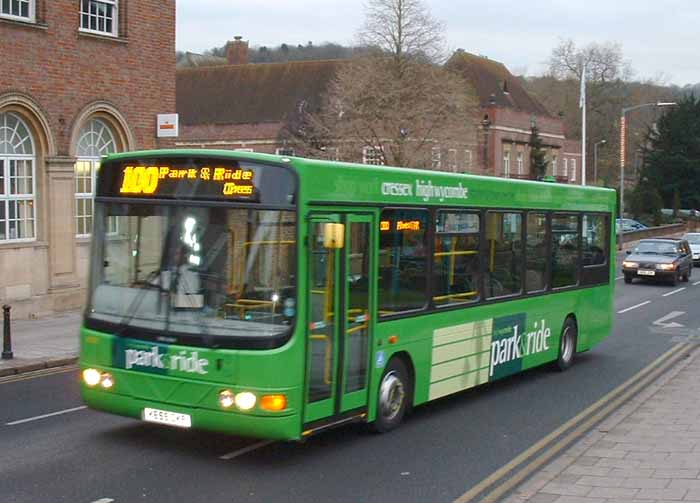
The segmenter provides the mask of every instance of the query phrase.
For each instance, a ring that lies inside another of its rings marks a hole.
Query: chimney
[[[241,36],[235,36],[233,41],[228,41],[226,48],[226,55],[229,64],[246,64],[249,62],[248,57],[248,41],[243,41]]]

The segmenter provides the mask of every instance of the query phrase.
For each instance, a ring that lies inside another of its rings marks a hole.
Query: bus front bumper
[[[189,415],[191,419],[191,428],[229,434],[246,437],[280,440],[298,440],[300,436],[300,419],[297,414],[276,417],[270,416],[261,416],[232,411],[218,411],[209,409],[190,407],[121,395],[95,388],[90,388],[82,383],[81,390],[83,399],[86,405],[93,409],[143,420],[144,409],[148,408]]]

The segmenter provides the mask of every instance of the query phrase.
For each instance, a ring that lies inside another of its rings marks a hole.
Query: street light
[[[608,142],[606,140],[602,140],[600,141],[595,143],[594,146],[594,183],[597,184],[597,172],[598,158],[597,151],[598,145],[605,144]]]
[[[648,103],[622,108],[620,120],[620,193],[619,216],[621,222],[619,227],[618,248],[622,249],[623,240],[622,225],[622,220],[624,212],[624,173],[626,157],[626,120],[625,116],[628,112],[647,107],[664,107],[677,105],[677,102],[656,102],[654,103]]]

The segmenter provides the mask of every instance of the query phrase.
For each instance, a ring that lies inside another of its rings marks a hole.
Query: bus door
[[[352,411],[360,411],[367,406],[369,358],[373,322],[370,318],[371,299],[376,281],[372,281],[372,216],[357,214],[326,214],[314,216],[310,222],[309,263],[308,271],[307,390],[304,423],[333,418]]]

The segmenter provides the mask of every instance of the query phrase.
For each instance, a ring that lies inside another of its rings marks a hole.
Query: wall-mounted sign
[[[178,137],[179,133],[179,115],[176,113],[172,114],[157,114],[157,138]]]

